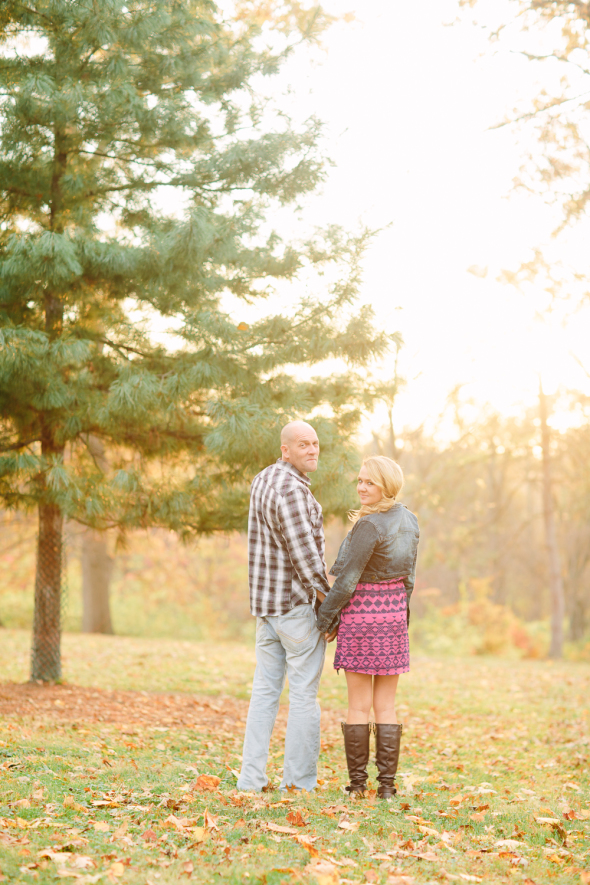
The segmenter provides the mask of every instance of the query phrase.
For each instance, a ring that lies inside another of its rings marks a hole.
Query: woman
[[[350,783],[347,789],[353,798],[365,794],[369,753],[369,714],[372,706],[375,716],[376,754],[380,798],[389,799],[396,793],[395,780],[398,765],[402,727],[396,722],[395,697],[399,674],[409,671],[409,648],[407,628],[409,621],[409,600],[413,589],[419,531],[416,516],[395,500],[403,484],[403,473],[398,464],[389,458],[377,456],[365,459],[358,476],[358,492],[362,506],[348,515],[354,525],[342,545],[330,573],[338,577],[318,611],[317,625],[329,641],[338,636],[334,667],[345,669],[348,689],[348,716],[342,726]]]

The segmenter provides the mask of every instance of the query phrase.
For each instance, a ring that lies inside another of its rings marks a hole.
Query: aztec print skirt
[[[406,593],[403,578],[389,583],[368,583],[358,584],[351,599],[342,611],[334,663],[334,669],[374,675],[391,675],[404,673],[410,670]]]

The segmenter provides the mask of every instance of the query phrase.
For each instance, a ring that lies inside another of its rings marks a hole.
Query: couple
[[[242,766],[237,784],[238,790],[259,791],[267,787],[266,767],[271,736],[286,675],[289,679],[290,700],[281,790],[289,787],[311,791],[317,786],[317,765],[320,747],[320,710],[317,696],[327,642],[338,637],[334,666],[347,672],[348,715],[342,726],[350,783],[347,789],[353,799],[366,791],[370,733],[369,712],[374,708],[379,797],[389,799],[396,793],[395,778],[398,764],[402,726],[396,723],[395,697],[399,674],[409,670],[408,622],[410,596],[413,588],[419,531],[416,517],[395,499],[403,484],[402,469],[388,457],[366,458],[357,479],[361,508],[349,514],[354,527],[345,539],[330,573],[337,576],[331,589],[326,576],[322,509],[310,490],[309,474],[317,469],[320,443],[313,428],[302,420],[288,423],[281,431],[281,458],[253,478],[249,517],[249,582],[252,614],[256,616],[256,667],[244,741]]]

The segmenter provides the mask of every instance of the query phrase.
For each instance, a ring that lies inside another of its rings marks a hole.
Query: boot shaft
[[[390,798],[396,794],[395,780],[399,762],[401,735],[404,727],[400,724],[384,724],[376,723],[374,727],[376,739],[376,763],[379,773],[377,778],[380,784],[378,794],[380,798]]]
[[[363,793],[366,789],[368,774],[367,769],[369,758],[370,724],[350,725],[343,722],[341,725],[344,738],[345,751],[350,781],[347,790],[352,793]]]

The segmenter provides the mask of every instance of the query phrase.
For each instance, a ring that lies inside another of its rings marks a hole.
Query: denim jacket
[[[398,503],[384,513],[369,514],[359,519],[342,543],[336,561],[329,573],[338,577],[318,610],[317,625],[320,632],[331,632],[339,623],[341,611],[353,595],[358,583],[381,583],[403,578],[407,596],[409,621],[409,601],[414,585],[419,530],[417,519],[404,505]]]

